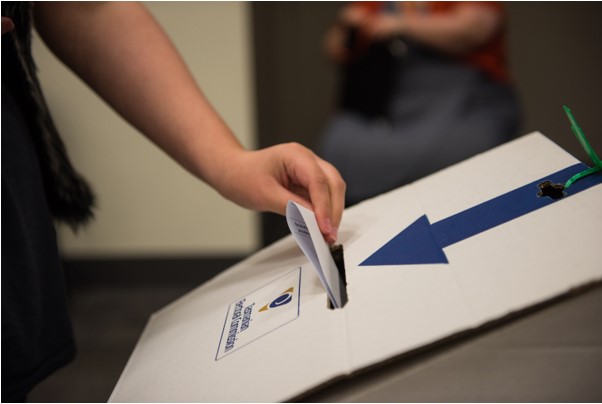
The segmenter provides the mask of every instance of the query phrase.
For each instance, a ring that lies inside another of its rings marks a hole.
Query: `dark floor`
[[[110,395],[150,315],[155,311],[178,298],[238,261],[241,257],[179,260],[80,261],[65,262],[70,288],[70,306],[75,336],[78,347],[78,354],[73,362],[52,375],[32,391],[28,398],[28,402],[106,402]]]

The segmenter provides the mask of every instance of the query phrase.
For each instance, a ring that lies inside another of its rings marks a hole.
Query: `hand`
[[[392,14],[381,14],[370,19],[365,26],[365,31],[369,37],[375,40],[379,40],[389,38],[402,33],[403,29],[403,23],[400,15]]]
[[[12,20],[10,18],[6,17],[1,17],[1,34],[3,35],[13,30],[14,28],[14,24]]]
[[[183,61],[161,28],[141,2],[41,2],[34,7],[37,31],[57,56],[125,118],[184,167],[232,201],[247,208],[284,214],[287,201],[291,199],[314,211],[321,230],[328,242],[335,242],[344,207],[345,184],[336,170],[303,146],[296,144],[280,145],[257,151],[246,151],[203,95]],[[78,38],[78,46],[74,46],[64,38]],[[98,60],[103,60],[101,69]]]
[[[352,3],[351,4],[343,8],[339,14],[339,20],[342,24],[350,26],[360,26],[364,24],[369,17],[369,13],[363,8]]]
[[[314,211],[320,229],[325,239],[330,245],[336,241],[344,207],[345,183],[336,169],[329,163],[321,159],[308,149],[297,143],[287,143],[256,151],[242,151],[242,154],[237,154],[233,161],[222,175],[222,180],[215,186],[221,194],[239,205],[256,210],[285,214],[287,200],[292,200]]]

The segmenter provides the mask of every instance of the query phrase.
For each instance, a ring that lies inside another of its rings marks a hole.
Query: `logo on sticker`
[[[271,332],[276,330],[299,317],[299,296],[301,280],[301,267],[298,267],[254,291],[232,302],[228,307],[215,360],[219,360]]]
[[[259,309],[259,313],[260,312],[266,311],[271,308],[276,308],[287,304],[291,302],[293,298],[294,287],[291,287],[285,291],[279,296],[272,301],[272,302],[265,305]]]

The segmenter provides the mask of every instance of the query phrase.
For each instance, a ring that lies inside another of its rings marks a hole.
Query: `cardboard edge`
[[[497,146],[480,152],[466,158],[466,159],[447,166],[435,172],[423,176],[402,186],[403,187],[409,186],[421,182],[426,179],[437,174],[448,170],[460,164],[477,159],[501,147],[508,147],[512,144],[527,140],[527,138],[540,138],[547,141],[569,154],[578,161],[573,155],[567,152],[562,147],[538,130],[536,130],[517,136],[502,143]],[[348,209],[351,209],[369,202],[384,195],[395,192],[402,187],[387,191],[364,200]]]
[[[148,332],[150,332],[150,327],[157,313],[150,314],[150,316],[145,325],[143,330],[127,360],[126,364],[119,377],[107,401],[108,403],[115,402],[122,402],[123,400],[116,401],[116,395],[118,395],[121,389],[121,386],[128,374],[137,352],[142,349],[139,342],[143,339]]]
[[[348,383],[355,383],[355,377],[366,375],[378,376],[377,372],[387,372],[390,368],[397,366],[406,361],[416,362],[427,357],[432,356],[465,343],[477,337],[493,331],[498,328],[547,309],[561,302],[570,300],[587,292],[602,286],[602,279],[597,279],[579,286],[574,287],[561,294],[542,301],[528,307],[511,312],[497,319],[488,321],[478,326],[458,332],[428,344],[394,356],[388,359],[379,362],[336,377],[287,400],[285,402],[319,402],[324,400],[312,398],[313,394],[318,394],[325,389],[340,384],[342,388]]]

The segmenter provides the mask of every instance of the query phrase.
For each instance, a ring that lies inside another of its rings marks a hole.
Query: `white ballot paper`
[[[322,235],[317,223],[314,213],[310,210],[290,200],[287,205],[286,213],[286,217],[289,228],[298,245],[309,260],[313,266],[320,280],[325,288],[329,298],[335,308],[341,308],[343,305],[341,286],[343,283],[340,275],[329,248]]]

